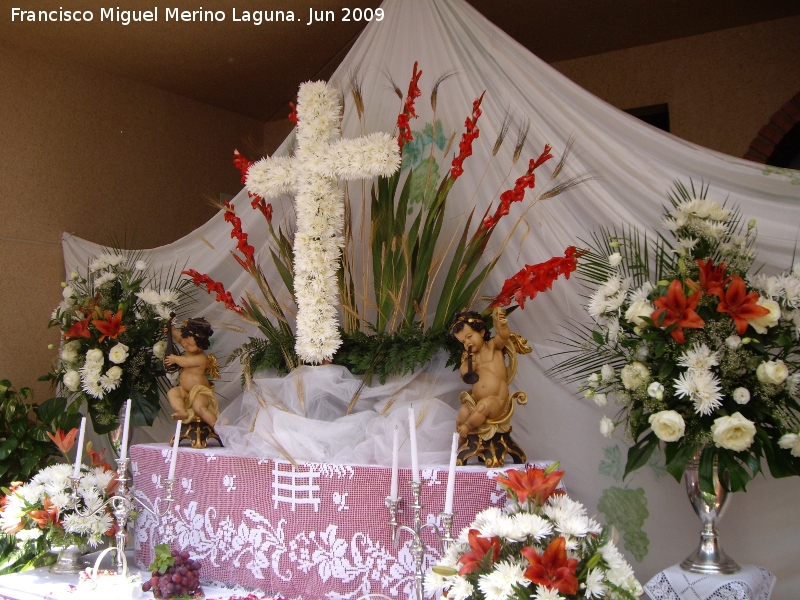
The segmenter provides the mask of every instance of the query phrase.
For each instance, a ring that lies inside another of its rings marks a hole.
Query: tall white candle
[[[450,459],[446,491],[445,505],[444,510],[445,513],[452,514],[453,510],[454,482],[455,484],[455,471],[458,449],[459,435],[456,431],[453,435]]]
[[[170,467],[168,477],[169,480],[174,480],[175,473],[176,467],[178,450],[180,439],[182,421],[177,419],[176,424],[176,428],[174,437]]]
[[[76,459],[74,464],[73,475],[76,478],[80,476],[80,467],[82,459],[82,454],[84,442],[85,435],[86,421],[86,417],[82,417],[79,432],[76,455]]]
[[[393,438],[392,465],[390,495],[390,499],[394,500],[398,500],[398,481],[399,459],[399,434],[397,426],[395,426]]]
[[[127,452],[129,433],[129,426],[131,407],[131,399],[129,398],[126,403],[125,415],[124,419],[121,445],[120,452],[120,459],[125,460],[127,457]]]
[[[412,480],[415,482],[419,482],[420,478],[417,449],[416,426],[416,422],[413,405],[408,408],[410,434],[410,444],[412,468]]]

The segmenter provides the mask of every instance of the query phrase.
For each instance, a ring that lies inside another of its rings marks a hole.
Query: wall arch
[[[748,149],[743,158],[759,163],[782,167],[787,167],[795,156],[800,152],[800,91],[794,97],[789,100],[777,111],[773,114],[768,123],[762,127]]]

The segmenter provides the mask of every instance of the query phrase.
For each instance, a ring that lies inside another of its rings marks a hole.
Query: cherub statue
[[[176,365],[180,367],[179,385],[168,390],[168,400],[174,411],[171,418],[188,423],[202,421],[213,428],[219,415],[219,410],[213,387],[207,376],[210,366],[213,372],[216,368],[216,359],[213,354],[207,356],[205,352],[210,346],[209,338],[214,333],[210,325],[204,318],[191,318],[184,322],[179,330],[172,330],[173,339],[183,347],[184,355],[170,354],[164,358],[165,365]]]
[[[461,407],[456,420],[456,429],[461,438],[458,460],[459,464],[465,464],[470,457],[476,456],[490,467],[503,466],[507,452],[518,462],[525,462],[525,453],[511,440],[510,431],[515,399],[520,405],[528,402],[525,392],[509,393],[509,384],[516,372],[516,352],[525,353],[531,351],[524,339],[510,331],[504,308],[495,307],[492,314],[496,335],[492,338],[483,315],[472,311],[456,313],[451,331],[464,348],[460,371],[464,381],[472,386],[471,390],[462,392],[460,396]],[[507,354],[510,358],[508,367],[506,363]]]

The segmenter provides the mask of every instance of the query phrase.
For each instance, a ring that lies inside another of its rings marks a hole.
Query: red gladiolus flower
[[[193,279],[193,283],[197,286],[205,285],[206,289],[209,294],[213,292],[216,293],[216,301],[224,303],[227,308],[241,314],[244,310],[235,303],[230,292],[225,291],[223,284],[212,279],[207,275],[202,274],[192,268],[181,273],[189,276]]]
[[[42,510],[35,510],[28,513],[31,518],[41,529],[45,529],[51,523],[58,523],[58,518],[59,510],[52,502],[49,497],[45,496]]]
[[[248,234],[243,233],[241,219],[235,214],[235,209],[228,200],[225,200],[225,211],[224,220],[232,224],[231,238],[238,240],[237,248],[245,257],[244,261],[234,254],[233,256],[242,267],[248,271],[255,266],[254,261],[255,248],[248,243]]]
[[[748,326],[748,320],[767,315],[770,310],[757,304],[759,296],[757,292],[753,291],[748,294],[744,280],[739,275],[734,275],[726,291],[719,294],[720,300],[716,311],[730,314],[736,325],[738,334],[743,336]]]
[[[296,107],[294,103],[290,102],[289,101],[289,105],[291,109],[291,111],[288,117],[289,120],[296,125],[298,124],[298,116]]]
[[[663,319],[660,323],[660,328],[666,328],[673,324],[679,325],[669,333],[680,345],[685,343],[683,328],[700,328],[704,327],[704,322],[695,311],[695,309],[703,292],[697,291],[687,299],[684,293],[681,281],[673,280],[668,289],[667,295],[656,299],[653,303],[657,308],[650,317],[657,325],[663,313]]]
[[[525,571],[524,576],[536,584],[542,585],[550,589],[556,589],[560,594],[573,595],[578,592],[579,584],[576,574],[578,559],[567,557],[566,548],[566,541],[564,537],[558,537],[552,541],[541,556],[531,547],[522,548],[521,552],[531,564]]]
[[[273,208],[271,204],[267,204],[265,200],[259,196],[254,194],[250,194],[253,199],[251,202],[251,206],[254,210],[258,209],[264,216],[267,221],[268,225],[271,225]]]
[[[92,324],[103,334],[99,339],[100,343],[107,337],[115,339],[128,328],[121,324],[122,316],[123,314],[121,309],[112,317],[110,311],[106,310],[105,313],[105,320],[92,320]]]
[[[511,203],[521,201],[524,199],[526,188],[534,189],[535,185],[535,177],[533,171],[552,157],[550,145],[548,143],[538,158],[529,160],[529,167],[526,173],[516,180],[514,188],[503,192],[500,197],[500,204],[496,210],[495,214],[491,217],[487,216],[483,222],[484,229],[490,229],[495,226],[500,219],[509,213]]]
[[[463,166],[463,161],[472,154],[472,147],[473,141],[479,137],[480,131],[476,126],[478,120],[482,113],[480,109],[480,105],[485,94],[485,90],[473,103],[473,110],[472,115],[465,120],[465,126],[466,130],[459,144],[459,154],[453,160],[451,166],[451,175],[454,180],[464,173]]]
[[[63,336],[65,340],[73,339],[82,337],[91,338],[91,333],[88,328],[91,317],[87,317],[86,320],[74,322]]]
[[[464,575],[470,573],[484,561],[488,554],[492,563],[496,562],[499,556],[500,550],[500,541],[498,537],[481,537],[480,532],[475,529],[470,529],[468,536],[469,544],[472,552],[466,553],[459,558],[459,562],[463,565],[459,571],[458,575]]]
[[[495,481],[508,490],[513,492],[521,504],[530,499],[537,505],[543,505],[550,496],[554,494],[564,474],[564,470],[557,470],[545,475],[545,469],[530,466],[524,471],[515,469],[507,471],[504,475],[495,475]]]
[[[564,257],[554,257],[545,262],[533,265],[527,265],[517,273],[506,281],[500,293],[488,307],[492,308],[499,305],[508,306],[514,299],[523,310],[526,299],[534,299],[538,293],[551,289],[554,281],[562,274],[567,280],[577,267],[577,259],[584,254],[585,250],[577,251],[573,245],[566,249]]]
[[[700,269],[700,285],[704,292],[708,294],[714,294],[721,297],[723,291],[723,287],[730,281],[730,277],[725,278],[726,263],[721,263],[714,266],[712,259],[708,259],[704,264],[701,259],[697,259],[696,261]]]
[[[239,153],[238,149],[234,149],[234,158],[233,163],[236,168],[240,171],[241,175],[241,183],[245,184],[247,176],[249,169],[253,164],[253,162],[249,160]]]
[[[421,95],[421,91],[417,84],[423,71],[418,71],[418,62],[414,62],[413,71],[404,105],[403,110],[398,116],[397,120],[398,134],[398,143],[402,154],[404,144],[413,140],[413,136],[410,130],[410,117],[418,118],[414,107],[415,99]]]
[[[46,432],[49,437],[65,456],[73,446],[78,432],[78,428],[73,428],[66,435],[62,429],[58,428],[55,435],[49,432]]]

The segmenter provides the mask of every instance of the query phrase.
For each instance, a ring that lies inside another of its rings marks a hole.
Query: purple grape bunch
[[[201,565],[199,561],[191,559],[188,551],[182,551],[172,550],[173,564],[167,567],[164,572],[153,571],[150,579],[141,584],[143,592],[152,591],[155,598],[167,599],[177,597],[191,597],[199,588],[199,572]]]

